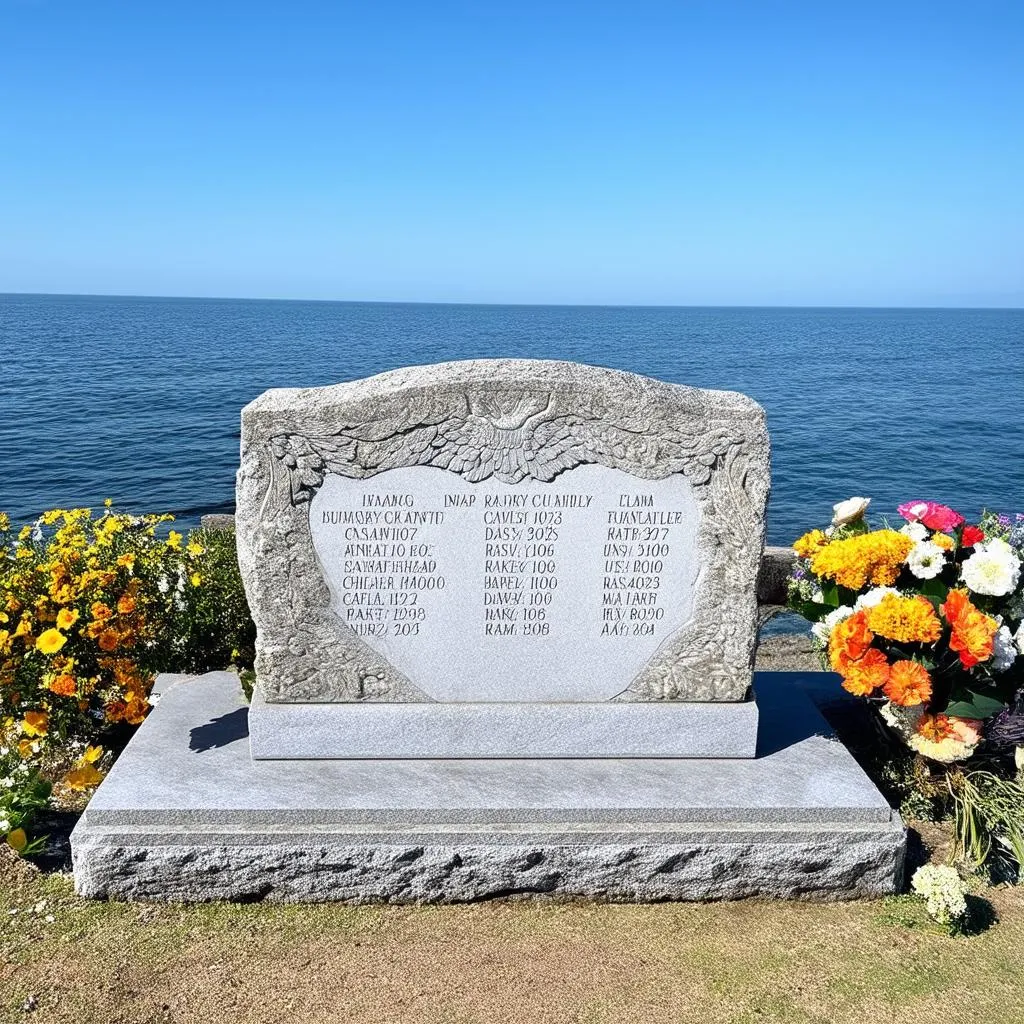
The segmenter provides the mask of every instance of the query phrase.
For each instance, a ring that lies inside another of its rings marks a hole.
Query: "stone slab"
[[[93,798],[71,837],[76,886],[83,895],[120,898],[393,901],[458,901],[516,894],[545,893],[623,900],[700,899],[752,896],[846,898],[887,894],[900,886],[906,835],[900,821],[804,696],[793,673],[775,673],[757,680],[762,724],[757,759],[414,760],[305,762],[252,761],[248,751],[247,710],[233,675],[214,673],[173,685],[137,733]]]
[[[574,703],[437,703],[433,704],[353,703],[292,704],[267,702],[257,690],[247,718],[253,759],[470,758],[753,758],[756,750],[758,713],[756,702]]]

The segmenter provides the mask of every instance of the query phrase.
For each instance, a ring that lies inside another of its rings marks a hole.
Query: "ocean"
[[[787,544],[809,527],[828,523],[833,503],[855,494],[873,498],[872,513],[894,517],[897,503],[922,497],[953,505],[971,520],[983,506],[1006,512],[1024,509],[1024,310],[503,306],[13,295],[0,295],[0,506],[17,523],[30,521],[49,507],[96,506],[109,496],[118,507],[140,512],[172,512],[184,525],[194,525],[204,512],[232,512],[241,407],[267,387],[331,385],[405,365],[484,357],[522,357],[576,360],[702,387],[739,390],[766,408],[773,449],[773,488],[769,511],[769,543]]]

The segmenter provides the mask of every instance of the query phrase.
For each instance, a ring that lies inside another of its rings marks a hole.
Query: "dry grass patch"
[[[0,963],[0,1020],[87,1024],[162,1022],[452,1022],[456,1024],[514,1022],[641,1022],[645,1024],[786,1021],[912,1021],[916,1024],[1024,1024],[1024,893],[1013,889],[988,891],[1001,920],[997,926],[969,939],[950,939],[931,928],[915,903],[905,900],[833,905],[752,901],[717,904],[607,905],[588,903],[498,903],[452,907],[347,907],[341,906],[104,904],[77,899],[63,876],[25,875],[0,881],[0,914],[4,921]]]

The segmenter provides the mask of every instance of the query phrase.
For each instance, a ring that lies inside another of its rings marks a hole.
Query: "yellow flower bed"
[[[25,760],[40,764],[62,762],[68,770],[54,783],[81,790],[99,783],[106,743],[119,744],[125,730],[142,723],[149,709],[149,693],[157,671],[204,671],[234,663],[249,667],[253,629],[238,576],[232,535],[162,533],[169,515],[133,516],[112,511],[108,504],[97,516],[85,508],[53,510],[18,531],[12,530],[7,516],[0,513],[0,737]]]

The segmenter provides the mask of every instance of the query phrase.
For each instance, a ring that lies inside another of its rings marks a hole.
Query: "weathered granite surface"
[[[616,900],[711,899],[757,895],[829,899],[886,894],[900,885],[905,837],[901,822],[803,695],[800,674],[759,675],[756,686],[762,716],[758,759],[402,760],[310,762],[251,762],[248,751],[247,712],[235,678],[223,672],[180,681],[167,690],[97,792],[72,836],[76,888],[82,895],[123,898],[393,901],[456,901],[522,894],[590,896]]]
[[[680,473],[693,488],[699,511],[696,545],[701,565],[694,609],[615,699],[741,701],[749,695],[756,623],[756,585],[764,536],[764,510],[769,487],[769,445],[763,409],[744,395],[687,388],[626,373],[568,363],[515,360],[486,360],[408,368],[331,388],[269,391],[242,410],[242,464],[238,475],[237,526],[240,566],[257,629],[257,676],[267,701],[425,701],[431,698],[337,616],[311,540],[309,505],[329,474],[357,480],[402,467],[433,466],[472,482],[494,479],[511,486],[527,480],[550,481],[578,466],[599,465],[654,482]]]

